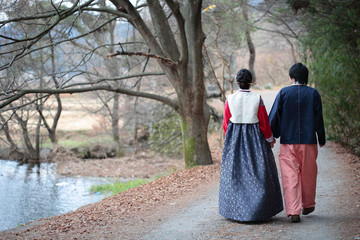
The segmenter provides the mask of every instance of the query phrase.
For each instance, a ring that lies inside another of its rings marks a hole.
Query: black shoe
[[[315,210],[315,207],[312,207],[308,208],[303,208],[302,213],[303,215],[307,215],[311,213]]]
[[[290,218],[291,218],[291,222],[298,223],[296,222],[300,222],[300,216],[298,215],[291,215]]]

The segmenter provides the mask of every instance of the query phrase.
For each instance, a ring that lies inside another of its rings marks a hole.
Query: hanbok
[[[220,177],[219,204],[219,213],[226,218],[238,221],[265,221],[277,214],[283,210],[283,204],[279,180],[277,170],[273,153],[269,142],[272,137],[268,116],[260,95],[247,90],[239,90],[238,92],[229,97],[225,105],[224,128],[226,133],[223,150]]]

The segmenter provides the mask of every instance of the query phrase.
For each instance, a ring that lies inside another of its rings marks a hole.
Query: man
[[[290,68],[289,73],[290,81],[292,85],[281,89],[276,98],[269,115],[270,125],[275,138],[280,138],[280,152],[279,157],[285,206],[287,216],[290,217],[292,222],[300,222],[300,218],[301,208],[303,216],[315,211],[316,180],[317,174],[317,167],[316,160],[318,152],[317,145],[318,141],[321,148],[326,144],[322,110],[321,97],[317,90],[308,86],[308,70],[306,66],[301,63],[296,63]]]

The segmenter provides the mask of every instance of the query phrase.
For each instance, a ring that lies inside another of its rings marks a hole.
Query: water
[[[0,231],[16,227],[22,224],[42,218],[63,214],[74,210],[87,204],[97,202],[104,198],[104,196],[90,193],[89,190],[91,185],[109,182],[105,179],[95,178],[73,178],[57,176],[53,171],[53,164],[48,164],[44,163],[38,164],[20,164],[14,161],[0,160]]]

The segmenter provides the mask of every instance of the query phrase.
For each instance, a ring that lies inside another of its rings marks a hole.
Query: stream
[[[111,181],[103,178],[94,178],[78,177],[78,178],[58,176],[53,170],[54,164],[41,163],[35,163],[21,164],[14,161],[0,160],[0,231],[16,227],[21,225],[41,218],[59,215],[75,210],[82,206],[102,200],[104,196],[97,193],[90,193],[90,189],[91,185],[107,183]]]

